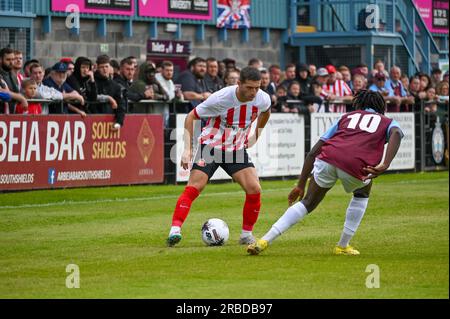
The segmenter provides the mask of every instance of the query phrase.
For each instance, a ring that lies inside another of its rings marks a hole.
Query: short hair
[[[262,62],[262,60],[258,58],[251,58],[248,62],[248,66],[250,66],[256,63],[258,63]]]
[[[290,68],[296,68],[296,65],[292,63],[290,63],[286,65],[285,70],[288,70]]]
[[[170,61],[166,60],[162,62],[161,65],[161,66],[163,69],[167,67],[172,67],[175,65]]]
[[[273,69],[277,69],[281,70],[281,67],[279,65],[275,64],[274,64],[270,66],[268,70],[269,70],[270,73]]]
[[[206,61],[207,63],[212,62],[218,62],[216,58],[212,57],[210,57],[206,59]]]
[[[117,60],[113,59],[110,60],[110,65],[114,68],[119,69],[120,67],[119,62],[118,64]]]
[[[106,64],[110,64],[111,59],[110,58],[108,55],[101,55],[97,57],[96,64],[99,65]]]
[[[189,65],[189,68],[193,66],[195,66],[200,63],[206,63],[206,60],[205,59],[201,57],[196,57],[198,58],[195,58],[189,62],[188,67]]]
[[[0,58],[4,59],[3,58],[5,55],[14,54],[14,50],[8,47],[1,49],[0,52]]]
[[[29,72],[32,73],[35,68],[39,68],[38,67],[43,69],[44,70],[43,66],[41,64],[37,63],[32,63],[29,68]]]
[[[264,69],[260,70],[260,73],[263,74],[269,74],[269,71],[267,69],[263,68]]]
[[[23,52],[19,50],[14,50],[14,54],[17,55],[23,55]]]
[[[31,85],[37,85],[36,81],[32,79],[26,78],[28,79],[24,79],[22,82],[21,86],[24,88],[25,88]]]
[[[343,65],[339,67],[338,70],[340,72],[346,71],[350,72],[350,70],[347,66]]]
[[[361,63],[357,65],[356,68],[368,68],[368,65],[364,63]]]
[[[297,81],[294,81],[290,82],[290,83],[288,87],[288,91],[291,90],[292,86],[297,85],[300,87],[301,90],[301,86],[299,82]]]
[[[240,81],[241,83],[245,83],[247,81],[260,81],[261,79],[261,72],[257,69],[252,67],[248,67],[248,66],[244,68],[243,68],[240,73]]]
[[[432,74],[442,74],[442,70],[439,68],[434,68],[431,73]]]
[[[135,63],[132,60],[132,58],[124,58],[126,59],[122,59],[120,63],[120,67],[123,67],[125,65],[132,65]]]

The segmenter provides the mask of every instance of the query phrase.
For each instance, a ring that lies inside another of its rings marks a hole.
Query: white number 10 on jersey
[[[347,117],[351,119],[348,125],[349,130],[350,129],[356,129],[356,128],[359,122],[359,128],[364,131],[371,133],[375,133],[378,128],[381,121],[381,116],[380,116],[376,114],[365,114],[364,117],[361,113],[357,113],[349,116]]]

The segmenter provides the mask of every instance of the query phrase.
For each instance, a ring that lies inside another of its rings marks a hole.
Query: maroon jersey
[[[381,162],[384,152],[384,146],[387,141],[390,128],[398,125],[395,121],[371,110],[359,110],[343,115],[337,123],[320,138],[325,141],[318,158],[336,167],[361,180],[368,174],[362,169],[367,166],[376,166]]]

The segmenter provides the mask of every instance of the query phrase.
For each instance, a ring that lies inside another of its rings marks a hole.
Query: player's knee
[[[262,190],[260,185],[258,184],[253,184],[255,185],[251,185],[246,188],[246,193],[249,194],[260,194]]]

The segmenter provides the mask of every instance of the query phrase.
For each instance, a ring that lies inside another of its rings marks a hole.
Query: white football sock
[[[293,225],[302,220],[308,213],[306,208],[301,202],[297,202],[297,203],[287,209],[286,211],[272,227],[261,239],[266,240],[270,243],[279,236],[286,231]]]
[[[241,235],[240,237],[243,238],[247,237],[252,236],[252,231],[250,231],[242,230]]]
[[[172,226],[170,230],[169,235],[171,235],[177,233],[181,233],[181,227],[177,226]]]
[[[364,215],[367,207],[369,198],[363,198],[353,197],[347,209],[345,222],[343,231],[338,245],[342,247],[346,247],[357,230]]]

